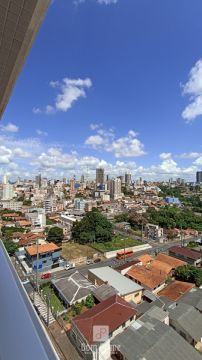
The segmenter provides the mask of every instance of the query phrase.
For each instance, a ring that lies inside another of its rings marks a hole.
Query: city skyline
[[[202,149],[200,140],[202,107],[202,54],[199,46],[201,25],[200,20],[202,4],[197,0],[194,8],[190,7],[190,1],[169,2],[163,4],[158,0],[153,3],[127,0],[109,1],[80,1],[60,2],[56,0],[51,6],[16,86],[10,102],[0,124],[0,176],[6,173],[14,180],[19,176],[33,178],[39,173],[49,178],[78,177],[87,173],[93,178],[96,168],[103,167],[105,171],[113,176],[123,175],[129,170],[134,178],[142,177],[147,180],[160,180],[181,177],[195,182],[195,175],[202,167]]]

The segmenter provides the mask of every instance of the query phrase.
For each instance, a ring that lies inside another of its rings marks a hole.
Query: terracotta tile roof
[[[148,268],[145,266],[135,266],[127,272],[127,275],[136,281],[140,283],[141,283],[142,286],[145,286],[149,288],[149,289],[153,289],[157,287],[159,285],[165,282],[165,281],[167,277],[165,273],[153,268],[152,270],[149,266]]]
[[[142,255],[137,258],[143,263],[141,264],[145,265],[150,262],[154,260],[149,254],[144,254],[146,255]]]
[[[169,252],[172,252],[174,254],[183,256],[193,260],[195,260],[199,259],[202,255],[201,253],[184,247],[176,246],[172,246],[174,247],[169,248]]]
[[[174,282],[170,284],[164,289],[158,293],[158,296],[162,296],[167,298],[172,301],[177,301],[186,293],[190,291],[195,285],[191,283],[184,282],[178,281],[174,281]]]
[[[103,301],[99,304],[95,306],[91,309],[73,319],[73,323],[84,337],[87,340],[88,344],[93,344],[93,326],[109,326],[109,333],[111,333],[125,322],[136,315],[137,311],[128,303],[120,297],[118,295],[114,295],[108,299]]]
[[[43,244],[38,246],[38,253],[40,254],[50,252],[52,252],[60,249],[56,244],[52,243],[47,243],[49,244]],[[37,245],[32,245],[34,246],[29,246],[25,249],[30,256],[38,255],[37,254]]]
[[[154,269],[155,271],[155,269],[163,272],[167,275],[171,273],[172,269],[172,266],[168,264],[158,260],[154,260],[150,265],[148,265],[151,270]]]
[[[187,263],[181,260],[175,258],[171,256],[161,253],[159,253],[156,258],[156,260],[158,260],[172,266],[173,269],[175,269],[180,266],[186,265]]]

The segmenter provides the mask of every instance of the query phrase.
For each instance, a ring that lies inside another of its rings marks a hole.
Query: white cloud
[[[13,151],[13,156],[16,157],[23,158],[27,158],[31,157],[31,154],[27,151],[24,150],[20,148],[15,148]]]
[[[172,155],[171,153],[164,153],[166,152],[162,153],[159,155],[159,158],[162,160],[170,159]]]
[[[90,78],[83,79],[77,78],[79,79],[73,79],[65,78],[61,81],[63,82],[55,81],[51,81],[49,85],[53,88],[59,91],[56,97],[54,105],[46,105],[44,109],[36,108],[32,109],[35,114],[38,114],[42,112],[48,115],[56,113],[58,111],[67,112],[79,98],[85,98],[86,96],[86,90],[90,88],[92,86],[92,82]]]
[[[42,113],[41,109],[37,107],[34,107],[32,110],[32,111],[34,114],[38,114]]]
[[[39,129],[36,130],[37,135],[42,136],[48,136],[48,133]]]
[[[85,142],[86,145],[90,145],[94,148],[98,148],[96,147],[99,146],[103,144],[104,144],[104,138],[98,134],[99,135],[93,135],[87,138]]]
[[[108,5],[115,4],[119,1],[117,0],[97,0],[97,1],[99,4],[103,4]]]
[[[202,115],[202,59],[200,59],[194,66],[191,70],[189,74],[189,79],[187,83],[183,86],[183,94],[191,95],[190,96],[190,104],[186,107],[182,113],[182,117],[188,122],[194,121],[193,120],[197,117],[201,115]]]
[[[95,0],[95,2],[101,5],[104,5],[102,4],[107,5],[116,4],[118,1],[119,0]],[[86,2],[88,0],[75,0],[72,2],[76,5],[78,5]]]
[[[7,125],[2,125],[0,126],[0,130],[4,132],[8,132],[15,133],[19,131],[19,127],[12,123],[8,123]]]
[[[9,164],[11,162],[12,156],[12,151],[6,147],[4,146],[0,146],[0,164]]]
[[[192,152],[188,153],[184,153],[177,155],[176,156],[176,157],[184,159],[192,159],[197,158],[201,156],[202,156],[202,153],[195,152]]]
[[[95,127],[96,131],[96,134],[90,136],[85,140],[85,144],[90,146],[95,149],[102,150],[113,153],[116,158],[129,157],[136,157],[140,156],[145,155],[144,146],[138,138],[137,140],[137,133],[132,130],[130,130],[126,136],[118,138],[115,137],[115,134],[113,129],[106,130],[99,127]]]

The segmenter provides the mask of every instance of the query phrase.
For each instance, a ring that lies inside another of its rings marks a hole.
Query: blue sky
[[[141,176],[146,179],[160,179],[179,176],[188,179],[194,179],[196,170],[202,168],[202,143],[201,139],[202,121],[202,4],[201,0],[195,0],[194,4],[189,0],[87,0],[83,1],[63,0],[54,0],[49,10],[18,81],[0,126],[0,174],[7,172],[13,178],[17,176],[34,176],[40,171],[45,176],[56,178],[89,172],[93,176],[96,166],[104,166],[110,175],[119,175],[130,169],[134,178]]]

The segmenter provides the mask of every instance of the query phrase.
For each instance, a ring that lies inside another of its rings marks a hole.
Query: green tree
[[[87,213],[81,221],[75,223],[72,229],[72,236],[73,240],[79,243],[83,244],[95,242],[104,242],[109,241],[112,239],[113,233],[113,226],[97,209],[93,209],[91,212]]]
[[[175,271],[175,278],[183,281],[192,282],[196,284],[197,286],[201,286],[202,284],[202,269],[189,265],[179,266]]]
[[[63,230],[61,228],[57,227],[53,227],[49,230],[47,238],[48,243],[49,242],[54,242],[52,243],[58,244],[62,242],[64,237],[63,232]]]
[[[12,256],[14,255],[18,248],[18,247],[13,241],[9,240],[4,240],[3,242],[6,249],[9,255]]]
[[[91,308],[93,307],[95,302],[94,299],[93,295],[88,295],[85,302],[85,306],[90,309]]]

